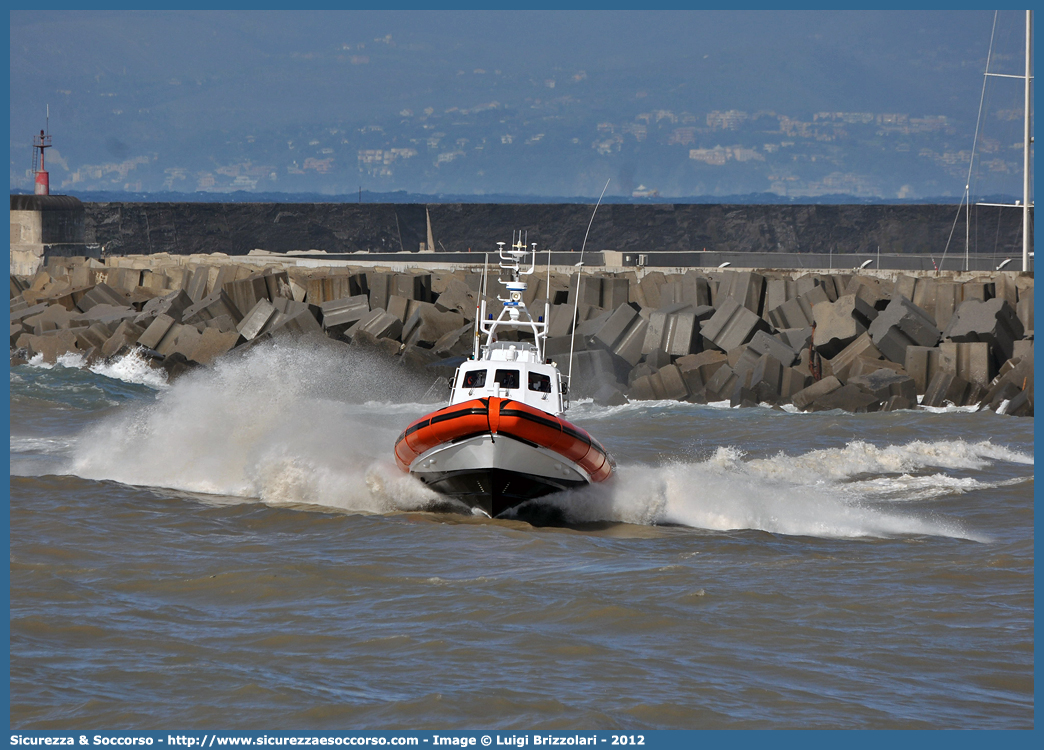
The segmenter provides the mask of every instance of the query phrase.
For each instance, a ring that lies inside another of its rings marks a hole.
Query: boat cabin
[[[561,376],[554,364],[537,362],[537,349],[533,344],[526,342],[494,342],[484,352],[485,358],[467,361],[460,365],[455,375],[450,405],[460,403],[476,398],[493,396],[513,399],[549,413],[559,415],[564,413]]]

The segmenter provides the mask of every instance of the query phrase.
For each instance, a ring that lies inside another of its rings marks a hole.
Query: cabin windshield
[[[462,384],[464,388],[481,388],[485,386],[487,370],[486,369],[468,371],[464,376],[463,382]]]
[[[529,390],[545,393],[551,393],[551,380],[549,376],[531,371],[528,378],[529,382]]]
[[[519,371],[515,369],[497,369],[494,381],[499,383],[501,388],[506,389],[517,389],[520,387],[519,382]]]

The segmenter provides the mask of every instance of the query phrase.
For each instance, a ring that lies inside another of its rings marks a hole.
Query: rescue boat
[[[440,493],[464,503],[476,513],[497,517],[523,503],[558,492],[607,480],[615,471],[615,460],[595,438],[563,418],[568,406],[568,387],[556,364],[544,355],[549,307],[546,301],[543,315],[533,318],[522,299],[528,283],[523,278],[536,270],[536,249],[528,250],[520,235],[508,251],[503,242],[497,243],[506,295],[497,299],[504,304],[497,318],[487,313],[484,293],[477,306],[474,350],[470,359],[462,363],[455,372],[448,405],[411,423],[396,440],[394,452],[397,465]],[[497,333],[506,329],[531,332],[533,341],[497,341]],[[532,262],[526,271],[521,264],[531,252]],[[487,273],[483,273],[483,292]]]

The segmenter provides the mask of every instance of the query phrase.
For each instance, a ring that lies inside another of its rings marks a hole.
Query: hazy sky
[[[41,128],[45,105],[50,105],[52,133],[61,138],[55,168],[152,155],[174,167],[214,133],[282,143],[285,128],[390,126],[402,111],[468,109],[493,98],[502,107],[522,114],[549,79],[560,81],[554,95],[571,96],[575,106],[561,117],[631,120],[641,109],[774,111],[805,118],[819,111],[909,112],[912,116],[944,115],[970,134],[974,127],[993,15],[992,11],[74,11],[11,11],[11,182],[21,179],[28,135]],[[996,70],[1019,73],[1021,22],[1019,12],[1002,12]],[[586,88],[565,86],[580,75]]]

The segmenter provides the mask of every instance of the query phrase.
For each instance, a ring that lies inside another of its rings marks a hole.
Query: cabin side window
[[[501,388],[506,389],[519,389],[519,370],[497,369],[494,380],[499,383]]]
[[[549,376],[534,372],[530,372],[528,378],[529,382],[528,386],[529,390],[544,393],[551,393],[551,380]]]
[[[465,373],[462,385],[463,388],[471,389],[474,388],[481,388],[485,386],[487,372],[484,368],[480,370],[471,370]]]

